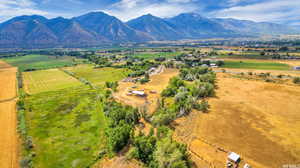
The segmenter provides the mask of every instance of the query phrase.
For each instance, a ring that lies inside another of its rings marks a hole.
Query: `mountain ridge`
[[[245,20],[214,18],[207,18],[195,13],[183,13],[171,18],[162,18],[149,14],[138,17],[127,22],[123,22],[115,17],[102,12],[92,12],[69,19],[61,17],[51,19],[38,15],[29,15],[18,16],[11,19],[0,24],[0,48],[31,48],[54,47],[78,47],[93,46],[107,44],[129,42],[144,42],[156,40],[167,40],[194,39],[221,37],[235,37],[288,34],[300,34],[300,30],[295,29],[289,26],[265,22],[256,22]]]

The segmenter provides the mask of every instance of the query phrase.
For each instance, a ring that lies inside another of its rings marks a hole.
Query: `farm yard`
[[[52,91],[56,91],[62,89],[80,86],[81,84],[78,80],[62,71],[58,69],[50,69],[48,70],[44,70],[28,72],[23,72],[23,83],[25,92],[29,94],[35,94],[43,92]]]
[[[6,62],[12,65],[13,66],[18,67],[20,71],[35,70],[40,70],[44,69],[57,68],[67,66],[71,66],[73,65],[72,61],[72,57],[64,56],[66,57],[60,57],[41,55],[25,55],[27,56],[22,56],[10,58],[8,58],[2,59]]]
[[[210,111],[206,114],[201,114],[194,110],[190,116],[176,120],[175,124],[176,139],[186,142],[192,151],[217,167],[223,166],[226,159],[226,154],[216,148],[219,147],[241,154],[244,161],[249,163],[255,167],[265,168],[274,167],[279,167],[287,163],[299,163],[300,153],[300,145],[299,141],[300,137],[300,122],[299,107],[300,93],[299,86],[292,86],[269,83],[257,81],[251,81],[234,78],[227,74],[218,73],[218,87],[216,97],[208,100],[211,107]],[[203,160],[195,159],[199,167],[204,164]],[[206,141],[217,146],[217,147],[205,144]]]
[[[109,82],[118,81],[126,77],[130,71],[126,69],[116,68],[109,68],[111,67],[103,68],[94,68],[94,66],[92,65],[87,64],[83,65],[80,65],[72,67],[67,67],[62,69],[72,72],[74,75],[80,78],[83,78],[94,84],[98,85],[102,85],[107,81]]]
[[[150,114],[154,112],[156,108],[156,104],[162,90],[166,88],[170,79],[175,76],[178,75],[178,70],[174,69],[165,69],[162,73],[154,75],[150,77],[150,82],[149,82],[145,84],[135,84],[131,82],[120,82],[119,85],[118,90],[114,95],[115,98],[123,103],[131,105],[135,107],[140,107],[146,105],[148,106],[148,111]],[[142,90],[147,94],[147,98],[143,97],[140,97],[132,95],[128,95],[129,90]]]

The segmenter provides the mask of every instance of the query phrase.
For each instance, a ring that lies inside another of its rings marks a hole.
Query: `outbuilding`
[[[238,163],[240,160],[240,155],[237,154],[233,152],[231,152],[228,156],[228,158],[229,160],[235,162],[233,163]]]
[[[296,66],[295,65],[294,70],[300,70],[300,66]]]
[[[135,90],[131,92],[132,94],[143,97],[143,96],[147,96],[146,95],[144,91],[135,91]]]

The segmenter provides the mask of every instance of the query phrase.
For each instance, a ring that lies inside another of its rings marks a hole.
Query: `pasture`
[[[36,154],[36,156],[32,158],[33,162],[33,167],[50,168],[75,167],[89,167],[93,165],[97,159],[99,154],[105,146],[105,141],[104,130],[106,126],[106,119],[102,110],[102,105],[97,95],[100,93],[85,86],[74,89],[68,89],[57,91],[37,94],[25,98],[25,116],[27,128],[27,133],[32,139],[34,147],[30,150]]]
[[[218,73],[218,87],[215,98],[210,98],[209,101],[211,108],[209,112],[204,114],[194,111],[186,117],[178,119],[174,124],[175,128],[176,138],[188,144],[190,150],[194,152],[193,159],[197,155],[202,157],[207,161],[218,167],[223,167],[226,159],[227,154],[218,149],[218,147],[241,154],[243,160],[254,167],[264,168],[279,167],[287,163],[299,163],[300,153],[300,131],[300,116],[299,112],[300,104],[300,87],[281,84],[267,83],[267,82],[237,79],[228,74]],[[203,163],[199,159],[194,159],[198,166],[203,166]],[[216,146],[208,145],[212,144]]]
[[[81,84],[78,80],[62,71],[58,69],[50,69],[48,70],[44,70],[28,72],[24,72],[22,73],[23,77],[23,83],[25,92],[29,94],[35,94],[43,92],[54,91],[67,88],[80,86]]]
[[[124,69],[108,68],[95,68],[91,65],[79,65],[74,67],[69,67],[63,68],[66,70],[74,73],[77,77],[86,79],[87,80],[94,84],[98,85],[102,85],[107,81],[111,82],[116,81],[118,81],[126,77],[127,77],[128,73],[130,73],[130,70]]]
[[[268,61],[250,60],[246,60],[248,59],[242,60],[244,59],[239,60],[235,60],[231,59],[232,60],[225,60],[224,62],[225,64],[221,67],[228,68],[245,69],[252,69],[269,70],[290,70],[293,68],[288,65],[288,64],[276,62],[274,61]]]
[[[37,70],[55,68],[67,66],[71,66],[73,65],[71,57],[58,57],[43,55],[25,55],[27,56],[22,56],[9,58],[3,59],[3,60],[12,65],[18,67],[20,71],[33,70]]]

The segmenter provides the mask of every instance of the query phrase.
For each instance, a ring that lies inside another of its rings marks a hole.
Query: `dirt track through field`
[[[17,99],[16,100],[17,92],[17,82],[16,75],[17,69],[9,66],[6,64],[0,61],[0,119],[0,151],[1,149],[0,156],[0,168],[18,168],[18,138],[16,129],[17,125],[16,103]]]

